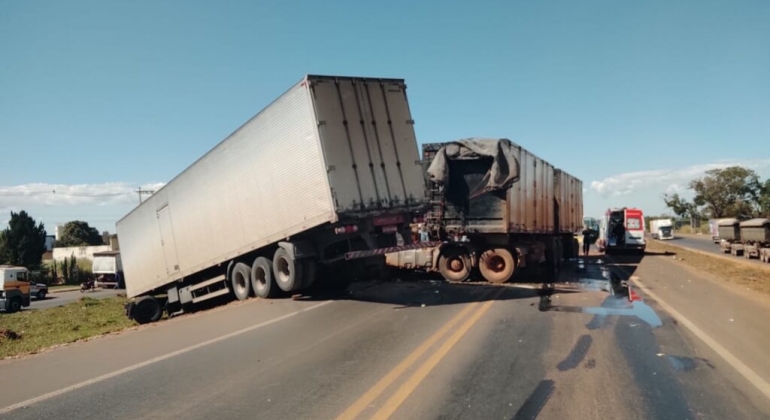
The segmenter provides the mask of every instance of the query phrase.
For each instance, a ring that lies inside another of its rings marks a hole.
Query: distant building
[[[46,238],[45,245],[46,251],[52,251],[55,245],[55,236],[53,235],[47,235]]]
[[[55,245],[55,236],[53,235],[48,235],[46,236],[45,247],[45,252],[43,253],[42,260],[45,261],[51,261],[53,258],[53,252],[52,252]]]
[[[84,259],[92,261],[94,253],[109,251],[113,249],[108,245],[101,245],[99,246],[67,247],[58,247],[53,249],[52,258],[56,261],[62,261],[73,256],[79,259]]]
[[[106,231],[102,233],[102,238],[105,244],[96,246],[66,247],[53,247],[52,258],[57,261],[61,261],[74,256],[78,259],[85,259],[93,261],[94,253],[98,253],[112,251],[119,251],[119,246],[117,234],[110,234]]]

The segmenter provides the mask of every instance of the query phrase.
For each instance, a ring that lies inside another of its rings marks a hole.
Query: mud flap
[[[124,310],[126,315],[128,319],[133,320],[134,310],[134,301],[129,301],[131,302],[127,302],[124,306]]]

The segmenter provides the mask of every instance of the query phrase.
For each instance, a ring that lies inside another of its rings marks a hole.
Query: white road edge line
[[[108,373],[49,393],[8,406],[0,409],[0,415],[73,391],[144,367],[184,354],[203,347],[208,346],[257,329],[267,326],[306,312],[316,309],[334,302],[335,301],[326,301],[316,305],[294,312],[279,317],[274,319],[220,336],[176,351]]]
[[[686,318],[649,289],[643,284],[637,276],[632,276],[630,279],[646,294],[656,300],[659,305],[671,315],[681,324],[691,331],[694,335],[700,339],[735,369],[747,380],[759,390],[765,397],[770,398],[770,384],[742,362],[728,350],[695,325],[693,322]]]

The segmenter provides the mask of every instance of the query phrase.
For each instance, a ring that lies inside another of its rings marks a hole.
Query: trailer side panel
[[[310,96],[303,81],[285,93],[117,223],[127,286],[127,296],[133,297],[152,290],[206,268],[223,263],[239,255],[337,218],[332,201]]]

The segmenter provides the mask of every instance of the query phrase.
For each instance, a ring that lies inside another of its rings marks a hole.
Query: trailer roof
[[[741,228],[742,227],[761,227],[766,225],[770,225],[770,219],[762,218],[755,218],[740,223]]]
[[[348,76],[320,75],[306,74],[301,80],[295,83],[288,88],[280,95],[275,98],[254,115],[243,123],[236,129],[222,139],[210,148],[207,152],[191,163],[183,170],[157,190],[152,194],[157,194],[199,162],[201,161],[232,136],[267,109],[275,102],[299,85],[306,85],[308,81],[321,80],[356,80],[371,81],[375,80],[384,83],[399,83],[405,85],[405,79],[395,78],[380,78],[370,77]],[[144,201],[130,211],[115,223],[120,225],[120,223],[145,203],[148,201]]]
[[[718,222],[718,226],[732,226],[740,223],[738,219],[732,218],[729,218],[725,219],[720,219]]]

